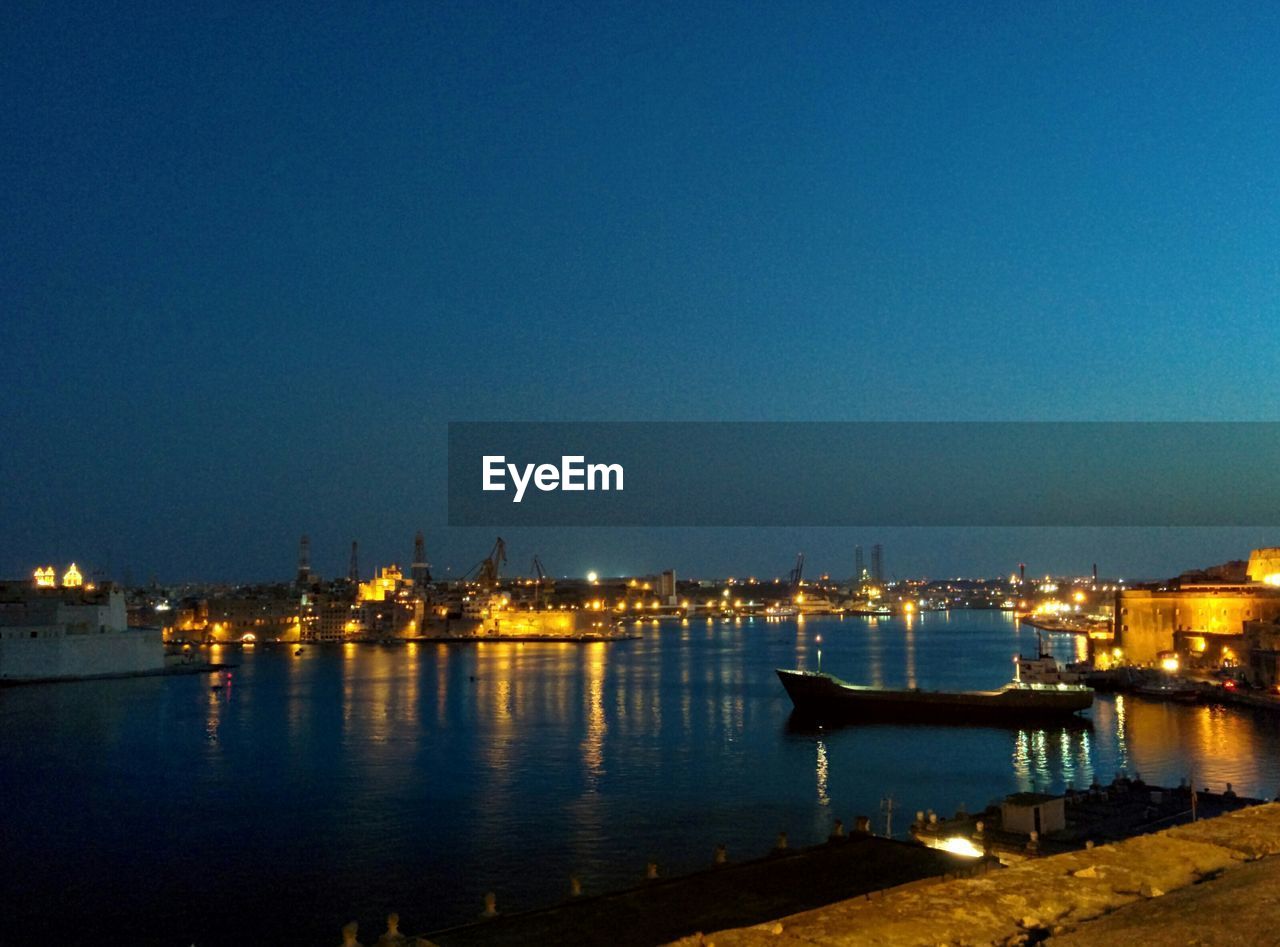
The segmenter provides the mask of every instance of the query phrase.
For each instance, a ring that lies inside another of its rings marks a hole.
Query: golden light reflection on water
[[[605,650],[607,646],[603,641],[587,645],[586,718],[586,731],[581,747],[588,783],[594,790],[603,771],[604,745],[607,728],[604,708]]]
[[[1115,703],[1114,732],[1118,747],[1123,747],[1124,770],[1148,780],[1175,784],[1182,778],[1194,778],[1195,783],[1221,792],[1227,782],[1242,786],[1258,786],[1264,778],[1263,758],[1266,752],[1259,742],[1259,719],[1247,713],[1215,705],[1185,706],[1135,697],[1117,696]]]
[[[448,680],[450,649],[450,645],[443,643],[436,644],[434,656],[436,665],[435,685],[436,707],[435,724],[441,728],[446,725],[448,717]]]
[[[917,687],[916,668],[915,627],[915,621],[913,613],[906,613],[905,618],[905,659],[907,687],[913,689]]]
[[[875,618],[871,618],[867,624],[868,660],[870,675],[870,685],[876,687],[883,687],[884,646],[881,629],[879,623]]]

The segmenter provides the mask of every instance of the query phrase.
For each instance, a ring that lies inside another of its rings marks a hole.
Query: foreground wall
[[[1280,804],[1272,803],[1117,843],[1026,862],[976,878],[890,889],[875,897],[851,899],[761,925],[690,937],[677,942],[684,947],[714,943],[717,947],[810,947],[814,944],[906,945],[1035,943],[1050,935],[1065,933],[1125,905],[1153,899],[1235,869],[1251,861],[1280,854]],[[1268,918],[1264,937],[1253,943],[1275,943],[1272,918]]]
[[[60,629],[8,628],[0,638],[0,680],[17,680],[75,678],[160,671],[164,668],[164,656],[160,628],[65,634]]]

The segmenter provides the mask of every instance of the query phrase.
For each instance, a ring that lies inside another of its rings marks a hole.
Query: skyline
[[[807,578],[827,573],[837,582],[853,574],[854,545],[862,545],[866,557],[875,543],[884,545],[886,579],[1005,578],[1025,562],[1028,577],[1087,575],[1096,561],[1100,577],[1159,581],[1188,571],[1248,558],[1250,550],[1277,545],[1275,528],[1211,527],[1147,528],[911,528],[745,528],[700,529],[696,528],[592,528],[555,530],[520,528],[499,530],[509,549],[504,575],[532,575],[532,557],[539,556],[553,577],[649,575],[673,567],[681,578],[785,578],[797,553],[805,554]],[[357,537],[339,538],[331,527],[309,532],[311,566],[324,579],[347,575],[352,538],[358,541],[362,576],[392,563],[408,568],[414,537],[411,528],[399,542],[370,543]],[[190,557],[192,571],[183,573],[177,563],[154,573],[159,584],[205,583],[250,584],[291,581],[296,572],[299,536],[282,537],[273,556],[253,570],[245,560],[235,571],[223,573],[200,567],[204,558],[197,552]],[[475,567],[492,547],[495,531],[483,528],[444,528],[426,531],[427,555],[435,581],[457,580]],[[74,560],[87,577],[101,572],[101,577],[141,585],[150,582],[153,573],[128,563],[112,549],[90,556],[53,553],[16,562],[2,577],[24,579],[36,567],[52,563],[60,569]],[[687,537],[701,538],[709,532],[752,537],[749,550],[724,550],[702,566],[687,553]],[[1055,549],[1052,558],[1019,557],[1019,552],[1040,543]],[[546,541],[546,536],[570,534],[568,549]]]
[[[829,6],[799,12],[762,5],[696,10],[406,6],[319,14],[289,4],[224,13],[138,5],[125,10],[12,5],[4,10],[5,157],[0,164],[4,371],[14,396],[0,404],[6,574],[73,554],[144,574],[286,575],[298,534],[340,551],[354,536],[378,559],[400,555],[401,535],[423,527],[435,556],[463,567],[484,553],[494,531],[443,531],[447,420],[685,420],[1276,420],[1275,247],[1280,238],[1273,169],[1280,160],[1272,119],[1280,69],[1269,47],[1277,13],[1179,4],[1154,10]],[[733,567],[723,550],[743,543],[760,570],[803,549],[816,561],[849,559],[857,531],[816,541],[722,530],[640,535],[561,530],[518,545],[580,568],[675,565],[702,572]],[[974,570],[1015,561],[1093,562],[1167,573],[1267,541],[1248,530],[1232,534],[1124,534],[1104,543],[973,534]],[[960,542],[942,532],[886,540],[896,562],[933,573],[966,568],[931,551]]]

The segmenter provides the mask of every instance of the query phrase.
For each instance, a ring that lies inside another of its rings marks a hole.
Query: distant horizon
[[[833,534],[858,530],[768,530],[744,529],[695,531],[752,534],[755,554],[731,561],[723,556],[703,566],[688,563],[685,554],[664,551],[681,545],[662,543],[663,534],[693,530],[523,530],[505,532],[509,557],[503,575],[530,577],[532,556],[539,554],[549,577],[584,578],[592,570],[602,577],[651,576],[674,567],[678,578],[771,580],[786,577],[799,551],[805,553],[805,579],[828,574],[833,582],[845,582],[854,572],[854,545],[862,545],[868,565],[872,546],[878,541],[884,546],[886,581],[1008,578],[1025,562],[1028,578],[1090,576],[1095,559],[1062,554],[1061,547],[1121,552],[1130,558],[1118,567],[1104,555],[1097,560],[1099,578],[1132,582],[1166,580],[1188,572],[1248,559],[1251,550],[1277,544],[1266,539],[1270,528],[1180,528],[1176,530],[1059,529],[1047,530],[1011,529],[988,530],[924,528],[869,531],[867,542],[849,544],[843,553],[834,550]],[[299,534],[273,561],[254,568],[151,569],[90,556],[49,554],[19,558],[10,549],[4,569],[17,582],[29,577],[33,569],[51,564],[60,571],[74,561],[83,574],[122,583],[135,587],[150,585],[153,573],[159,585],[208,584],[247,585],[289,583],[296,575]],[[487,556],[495,534],[488,530],[424,530],[433,581],[456,581]],[[351,540],[337,544],[317,542],[317,534],[311,536],[311,568],[324,581],[347,575]],[[968,566],[954,559],[928,567],[916,563],[945,553],[950,557],[974,533],[984,534],[989,547],[1037,549],[1041,555],[1007,556],[997,561],[979,551]],[[398,555],[392,543],[359,544],[360,573],[364,578],[393,563],[407,569],[412,559],[411,531]],[[759,533],[780,533],[774,556],[766,554]],[[567,554],[578,564],[568,569],[556,568],[562,546],[578,547]],[[445,558],[433,555],[432,538],[449,543]],[[633,561],[622,563],[617,547],[637,552]],[[1137,561],[1143,548],[1148,564],[1127,568]],[[1042,537],[1034,540],[1010,535],[1030,532]],[[597,550],[597,555],[581,552],[583,548]],[[644,541],[637,551],[637,532]],[[460,545],[470,552],[455,553]],[[803,544],[806,532],[813,541]]]

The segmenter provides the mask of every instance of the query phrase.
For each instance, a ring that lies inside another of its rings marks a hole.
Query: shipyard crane
[[[539,556],[535,554],[532,561],[532,566],[535,576],[535,590],[534,603],[535,609],[541,608],[541,597],[542,587],[546,577],[544,569]]]
[[[794,592],[800,588],[802,580],[804,561],[804,554],[801,552],[797,554],[796,563],[789,576],[790,589]]]
[[[500,567],[506,563],[506,551],[504,539],[498,537],[490,553],[479,565],[478,582],[486,588],[496,589],[499,583]]]

